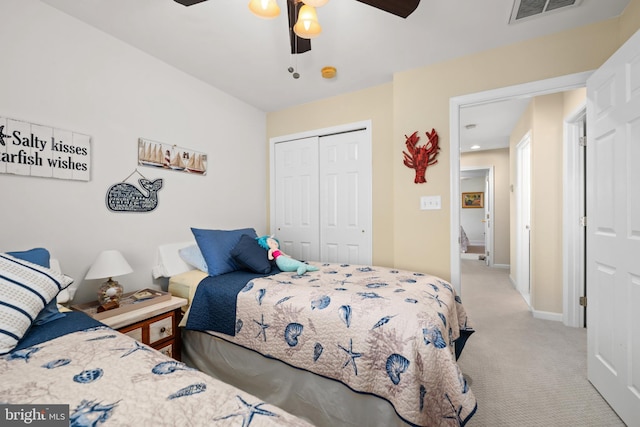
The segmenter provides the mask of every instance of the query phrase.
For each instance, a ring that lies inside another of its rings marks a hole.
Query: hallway
[[[587,380],[586,329],[570,328],[558,322],[533,318],[525,302],[511,284],[508,275],[508,270],[486,267],[483,261],[463,260],[461,264],[462,272],[462,300],[472,325],[476,331],[469,339],[459,362],[464,374],[471,382],[470,386],[478,401],[478,411],[466,426],[477,427],[520,426],[524,427],[571,426],[607,427],[624,426],[622,422]]]

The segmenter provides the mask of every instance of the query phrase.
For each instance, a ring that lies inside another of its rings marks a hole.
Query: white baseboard
[[[533,310],[532,309],[533,317],[539,319],[557,321],[561,322],[563,321],[563,317],[562,313],[544,312],[545,311]]]
[[[510,265],[508,264],[493,264],[492,266],[495,268],[506,269],[510,269]]]

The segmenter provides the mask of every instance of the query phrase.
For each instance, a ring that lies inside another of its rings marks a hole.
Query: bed
[[[63,425],[84,426],[110,425],[115,426],[174,426],[178,425],[247,426],[306,426],[310,424],[246,392],[204,374],[94,320],[82,312],[61,312],[55,303],[56,294],[70,285],[71,279],[52,269],[17,256],[0,253],[0,402],[3,406],[0,420],[21,420],[27,424],[41,420],[46,416],[56,415]]]
[[[158,249],[156,275],[162,270],[170,278],[168,288],[171,293],[188,299],[190,303],[183,319],[183,360],[188,364],[256,395],[319,426],[353,425],[384,426],[463,426],[473,416],[478,405],[456,361],[473,330],[460,299],[451,285],[440,278],[421,273],[374,266],[309,262],[319,270],[299,275],[295,272],[282,272],[272,265],[268,272],[247,268],[247,260],[235,255],[251,252],[253,257],[266,257],[266,253],[247,249],[255,238],[255,231],[244,228],[246,247],[240,251],[230,243],[220,245],[211,253],[210,242],[196,235],[196,241],[164,246]],[[211,273],[207,257],[218,262],[225,259],[236,266]],[[210,239],[230,238],[219,231],[206,236]],[[200,260],[189,259],[186,252],[196,253],[200,249]]]

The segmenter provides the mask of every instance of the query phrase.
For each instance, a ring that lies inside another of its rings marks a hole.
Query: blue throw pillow
[[[11,351],[24,336],[47,304],[54,300],[60,291],[67,288],[74,280],[58,272],[42,266],[6,253],[0,253],[0,313],[0,355]]]
[[[266,274],[271,271],[272,265],[268,258],[268,251],[260,247],[255,237],[252,237],[248,235],[242,235],[238,243],[231,252],[234,261],[246,269],[255,273]]]
[[[50,254],[48,250],[44,248],[35,248],[27,251],[22,251],[6,252],[10,255],[16,258],[31,262],[50,269]],[[47,304],[38,315],[32,324],[41,325],[65,316],[65,314],[59,312],[56,299],[55,298]]]
[[[50,254],[48,250],[44,248],[34,248],[26,251],[20,251],[8,252],[6,253],[14,257],[22,260],[31,262],[50,269]]]
[[[239,241],[242,235],[248,235],[254,238],[258,236],[253,228],[248,228],[233,230],[212,230],[191,228],[193,234],[208,268],[208,275],[215,276],[238,270],[240,266],[232,259],[231,252]]]

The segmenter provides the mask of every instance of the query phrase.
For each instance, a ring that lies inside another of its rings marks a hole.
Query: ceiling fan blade
[[[300,54],[311,50],[311,41],[308,39],[301,38],[297,36],[293,30],[293,28],[297,20],[298,15],[299,11],[303,4],[302,2],[297,2],[294,0],[287,0],[289,31],[290,38],[291,54]]]
[[[421,0],[356,0],[360,2],[390,13],[403,18],[407,18],[411,13],[413,13],[418,6]]]
[[[173,0],[185,6],[191,6],[205,1],[207,0]]]

